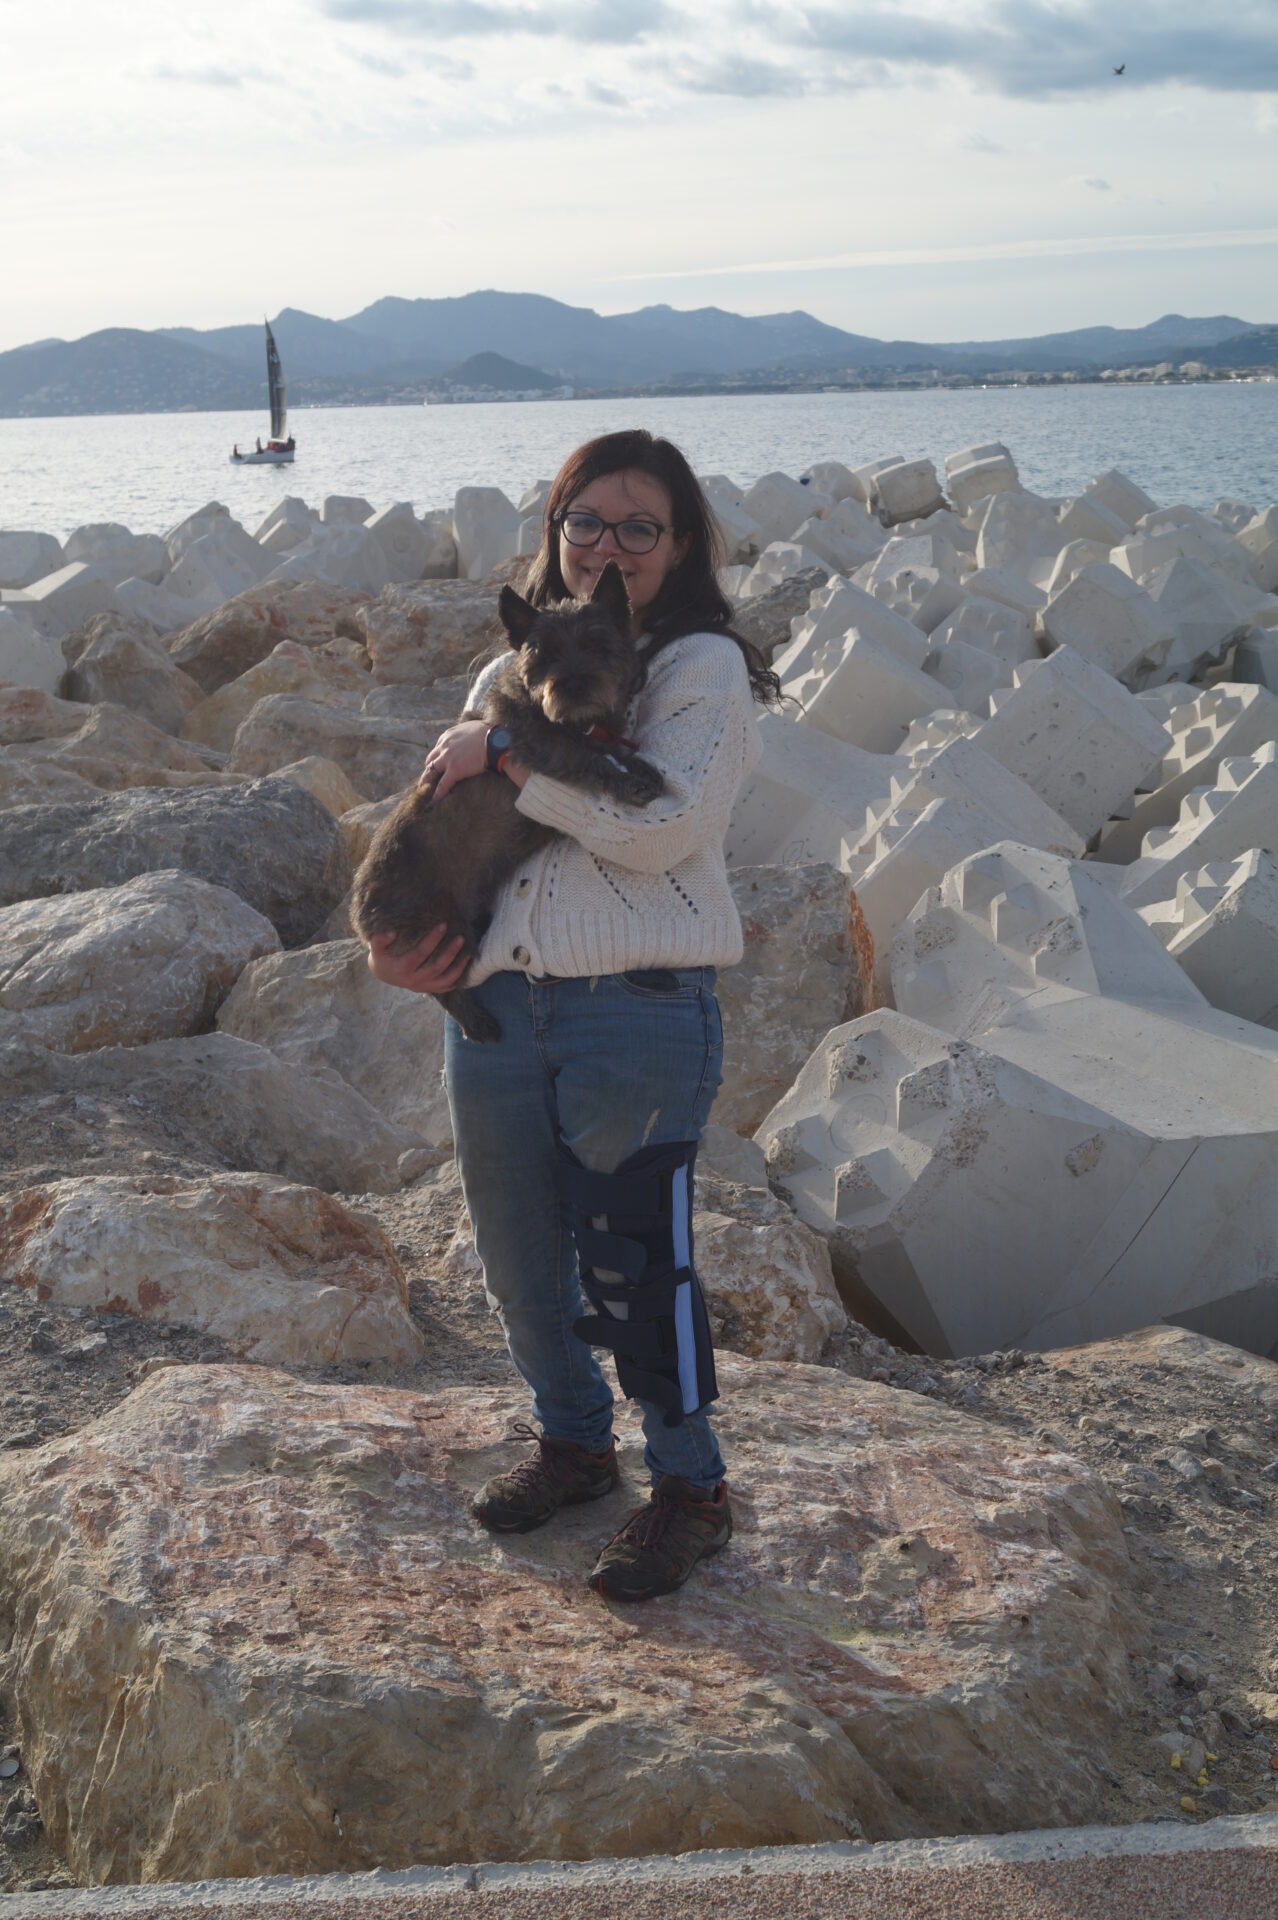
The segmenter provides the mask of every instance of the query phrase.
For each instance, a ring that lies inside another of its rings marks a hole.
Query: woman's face
[[[653,549],[643,554],[626,552],[611,529],[605,530],[594,547],[572,546],[559,528],[559,565],[568,592],[577,598],[589,597],[608,562],[616,562],[625,580],[632,610],[640,618],[656,597],[670,571],[682,560],[687,549],[687,538],[676,539],[672,530],[672,504],[665,486],[654,477],[629,468],[591,481],[568,504],[567,511],[592,513],[609,522],[643,521],[663,529]]]

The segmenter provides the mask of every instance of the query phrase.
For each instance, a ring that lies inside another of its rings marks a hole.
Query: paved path
[[[1278,1813],[1185,1826],[1157,1823],[1125,1828],[1068,1829],[983,1838],[713,1852],[659,1859],[439,1868],[350,1876],[218,1882],[10,1895],[0,1900],[1,1920],[350,1920],[1278,1920]]]

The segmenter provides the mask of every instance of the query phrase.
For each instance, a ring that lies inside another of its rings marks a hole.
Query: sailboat
[[[236,464],[293,464],[295,456],[295,443],[292,436],[285,437],[287,419],[286,390],[280,358],[270,325],[268,320],[265,324],[266,355],[270,414],[270,436],[265,446],[258,440],[254,451],[242,453],[236,445],[229,459]]]

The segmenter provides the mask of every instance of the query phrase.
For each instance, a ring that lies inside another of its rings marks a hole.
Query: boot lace
[[[572,1454],[567,1447],[551,1445],[545,1436],[526,1423],[518,1422],[511,1428],[514,1436],[536,1443],[538,1451],[516,1464],[505,1478],[512,1487],[535,1489],[542,1480],[564,1482],[573,1479],[575,1471]]]

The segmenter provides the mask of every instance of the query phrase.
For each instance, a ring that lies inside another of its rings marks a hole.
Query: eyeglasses
[[[576,510],[566,510],[554,515],[554,521],[569,544],[579,548],[594,548],[607,530],[612,532],[621,550],[635,556],[653,551],[663,534],[672,530],[651,520],[639,518],[611,522],[591,512]]]

